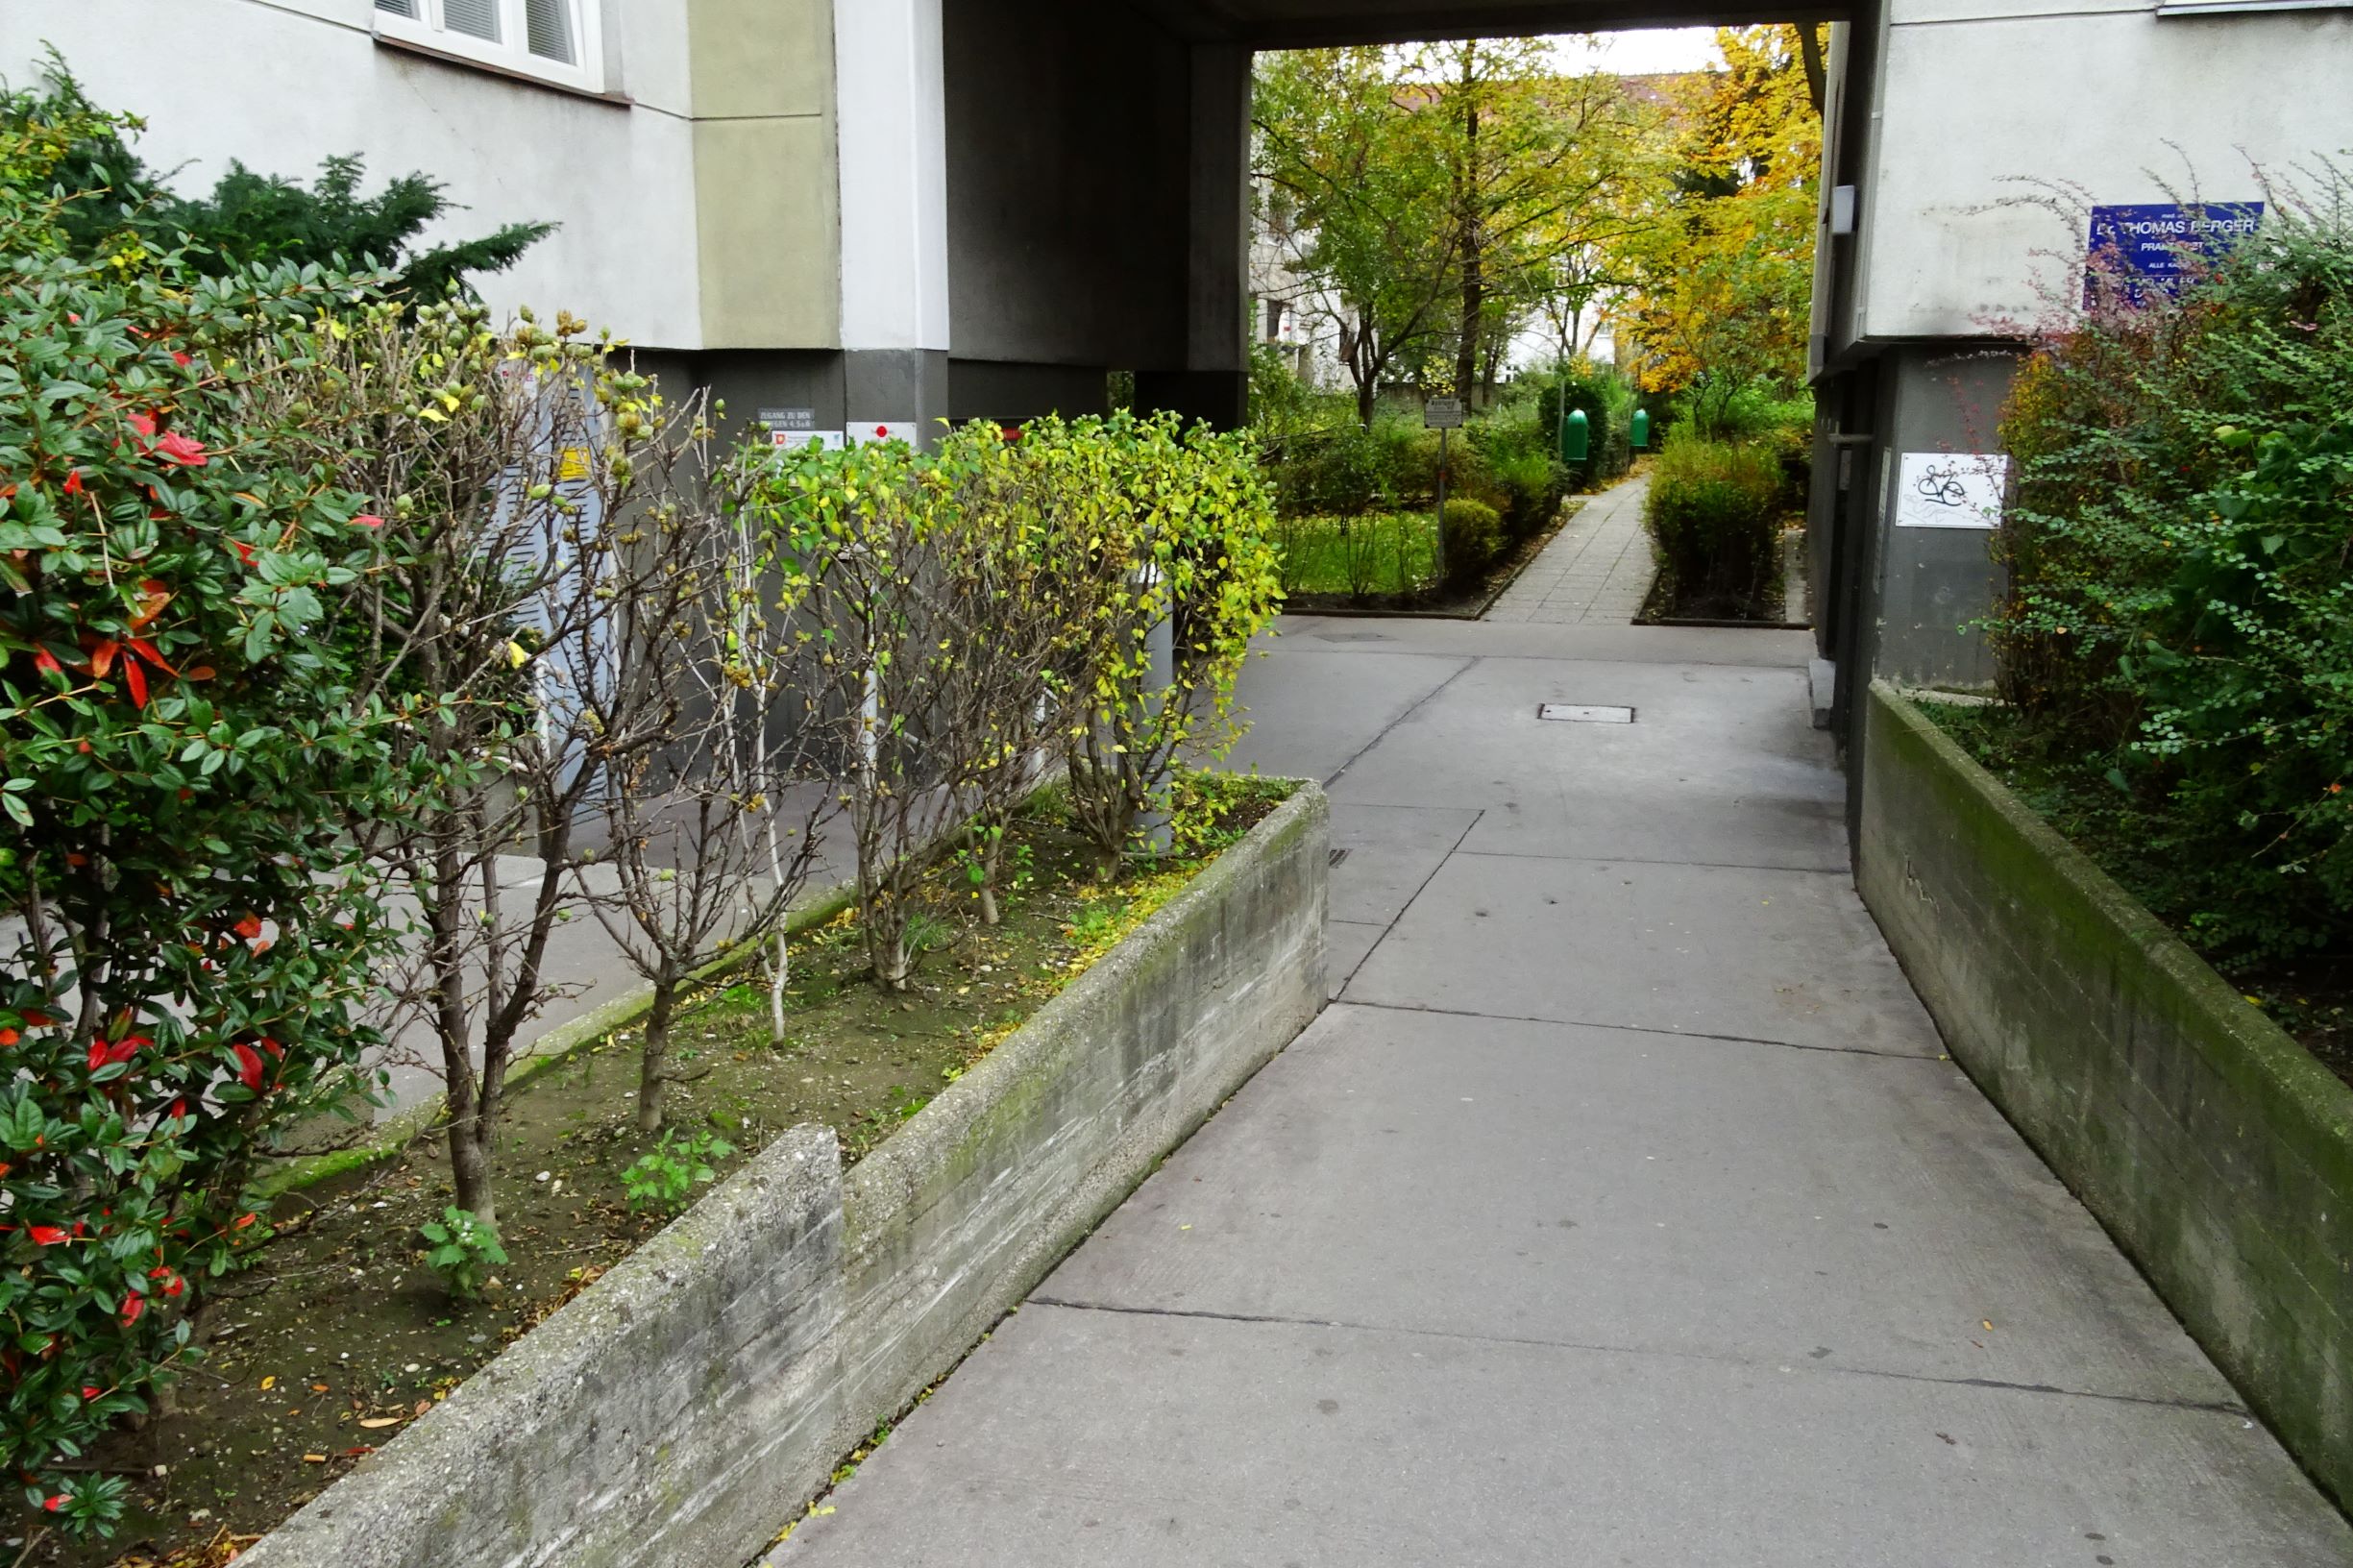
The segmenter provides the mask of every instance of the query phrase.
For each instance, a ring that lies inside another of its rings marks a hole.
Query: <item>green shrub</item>
[[[2141,892],[2208,954],[2226,964],[2344,944],[2353,921],[2353,591],[2344,555],[2353,479],[2353,188],[2334,175],[2310,204],[2285,192],[2259,233],[2177,298],[2135,298],[2103,282],[2076,325],[2045,340],[2018,378],[2002,431],[2018,464],[2019,497],[1998,536],[2012,594],[1989,624],[2003,691],[2047,746],[2099,760],[2144,816],[2163,876]]]
[[[453,208],[438,182],[415,172],[392,180],[373,198],[359,194],[366,168],[358,156],[331,157],[307,189],[299,181],[256,173],[233,159],[208,198],[174,194],[123,138],[132,122],[97,110],[55,52],[48,57],[49,91],[0,94],[0,124],[17,130],[67,122],[78,128],[57,167],[58,180],[69,190],[90,193],[61,213],[61,226],[73,252],[86,259],[105,259],[130,249],[176,256],[175,265],[220,276],[250,265],[339,267],[377,264],[399,274],[386,284],[426,302],[469,289],[471,275],[506,270],[556,226],[546,223],[509,224],[480,238],[417,249],[418,234],[441,222]]]
[[[358,286],[313,270],[201,279],[174,256],[114,265],[77,258],[50,195],[61,151],[114,133],[116,123],[79,110],[61,124],[0,119],[0,1465],[23,1481],[32,1507],[74,1530],[107,1529],[121,1508],[122,1480],[71,1462],[116,1419],[135,1414],[189,1351],[188,1310],[209,1282],[238,1267],[261,1228],[246,1191],[257,1161],[286,1127],[349,1094],[353,1067],[375,1039],[359,1019],[391,940],[377,882],[347,827],[403,797],[385,760],[394,717],[365,685],[365,631],[346,610],[348,590],[381,564],[380,532],[367,502],[293,457],[310,426],[339,429],[329,409],[257,414],[257,369]]]
[[[1441,522],[1445,544],[1445,564],[1448,585],[1459,589],[1475,586],[1502,553],[1507,542],[1501,517],[1495,508],[1479,500],[1448,500]]]
[[[735,1147],[705,1129],[693,1132],[674,1131],[665,1135],[654,1148],[639,1158],[623,1173],[624,1188],[631,1211],[650,1210],[668,1213],[684,1210],[697,1188],[717,1180],[716,1164],[733,1156]]]
[[[425,1262],[455,1302],[478,1302],[493,1269],[509,1262],[495,1225],[466,1210],[453,1205],[446,1208],[441,1221],[427,1221],[417,1232],[427,1244]],[[632,1208],[636,1207],[634,1187],[630,1188]]]
[[[1540,388],[1514,388],[1491,411],[1471,424],[1463,433],[1477,462],[1469,482],[1458,485],[1458,493],[1492,504],[1502,515],[1507,534],[1516,541],[1541,532],[1557,512],[1560,502],[1576,483],[1576,472],[1559,460],[1557,418],[1547,414],[1548,403]]]
[[[1744,619],[1755,615],[1777,566],[1777,524],[1785,509],[1783,468],[1773,451],[1763,444],[1712,442],[1680,431],[1660,454],[1652,477],[1644,516],[1661,561],[1661,594],[1677,614],[1692,617]]]

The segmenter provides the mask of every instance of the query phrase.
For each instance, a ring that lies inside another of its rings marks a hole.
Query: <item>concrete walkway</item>
[[[1605,624],[1627,625],[1639,613],[1656,574],[1651,544],[1642,523],[1642,506],[1649,480],[1641,477],[1591,498],[1491,607],[1485,618],[1488,622],[1549,625]]]
[[[1327,779],[1336,803],[1333,1008],[1155,1174],[775,1555],[775,1563],[955,1568],[1358,1568],[1387,1564],[1678,1568],[2314,1568],[2353,1562],[2353,1536],[2089,1217],[1951,1063],[1852,890],[1841,825],[1843,780],[1808,720],[1803,634],[1532,625],[1294,621],[1245,687],[1257,726],[1243,760]],[[1539,723],[1543,701],[1633,705],[1632,726]]]

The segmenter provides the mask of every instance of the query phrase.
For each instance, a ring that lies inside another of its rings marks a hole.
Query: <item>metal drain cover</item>
[[[1538,716],[1541,721],[1550,722],[1630,724],[1635,721],[1635,709],[1630,706],[1587,705],[1554,703],[1540,705]]]

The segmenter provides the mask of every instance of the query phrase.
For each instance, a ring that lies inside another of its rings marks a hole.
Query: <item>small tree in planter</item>
[[[1085,564],[1116,502],[1107,443],[1073,438],[1071,428],[1049,418],[1024,428],[1017,438],[985,422],[967,426],[943,442],[937,471],[951,494],[932,538],[933,575],[940,591],[931,598],[926,641],[956,653],[938,662],[934,711],[926,722],[955,777],[963,835],[962,863],[983,925],[1001,922],[1005,837],[1013,814],[1040,783],[1073,683],[1066,658],[1069,627],[1091,577]]]
[[[568,315],[550,332],[527,316],[502,333],[475,306],[427,306],[408,319],[392,304],[328,325],[284,364],[265,418],[340,404],[363,436],[348,446],[321,428],[314,459],[336,482],[373,498],[388,562],[365,582],[366,660],[375,688],[404,716],[392,747],[409,797],[400,815],[368,825],[366,845],[388,864],[423,925],[404,987],[435,1033],[447,1094],[451,1160],[459,1206],[495,1226],[493,1142],[523,1029],[554,992],[545,966],[551,936],[592,897],[580,874],[594,857],[593,808],[677,731],[679,694],[625,669],[620,628],[681,618],[696,590],[688,530],[641,520],[673,517],[709,432],[696,408],[674,409]],[[510,887],[508,858],[521,854],[530,869]]]
[[[839,738],[825,714],[815,642],[797,622],[806,582],[781,574],[772,543],[760,537],[740,501],[745,470],[738,464],[704,480],[705,502],[653,506],[633,527],[644,543],[689,576],[681,603],[636,606],[621,630],[617,682],[669,696],[669,735],[614,771],[601,803],[617,897],[597,912],[630,964],[654,989],[642,1046],[637,1119],[641,1132],[661,1131],[670,1083],[670,1031],[680,988],[698,971],[743,944],[777,943],[771,993],[772,1027],[782,1038],[781,994],[787,971],[783,920],[813,865],[821,821],[832,805],[830,765],[839,753]]]
[[[72,260],[48,189],[63,149],[113,128],[95,116],[69,125],[9,120],[0,135],[0,913],[8,917],[0,1004],[0,1462],[24,1481],[32,1507],[73,1529],[107,1531],[123,1505],[119,1479],[59,1471],[113,1420],[139,1412],[190,1349],[205,1284],[235,1268],[261,1227],[244,1195],[257,1160],[286,1126],[351,1092],[351,1069],[373,1041],[358,1014],[388,930],[375,878],[347,828],[398,798],[386,712],[368,690],[364,633],[342,613],[353,586],[381,569],[380,542],[362,498],[309,468],[291,413],[255,419],[278,350],[354,285],[312,271],[197,281],[171,256],[140,267]]]
[[[945,491],[927,460],[900,443],[878,443],[831,453],[814,448],[775,456],[758,490],[764,525],[795,577],[806,584],[805,614],[824,685],[823,710],[841,717],[844,741],[836,763],[842,817],[855,853],[860,925],[874,983],[889,992],[906,990],[913,974],[907,923],[928,849],[953,819],[960,765],[934,744],[929,727],[942,693],[942,678],[961,650],[928,637],[929,602],[937,588],[934,554]]]
[[[1073,616],[1065,656],[1076,678],[1063,739],[1074,812],[1108,878],[1134,846],[1147,814],[1173,810],[1170,776],[1180,757],[1213,761],[1231,747],[1233,692],[1251,639],[1272,623],[1282,596],[1273,498],[1246,436],[1213,434],[1205,426],[1181,434],[1173,415],[1140,422],[1120,415],[1085,432],[1111,449],[1118,505],[1105,514],[1116,530],[1071,570]],[[1156,672],[1153,643],[1158,628],[1176,623],[1182,609],[1184,631],[1163,669]]]

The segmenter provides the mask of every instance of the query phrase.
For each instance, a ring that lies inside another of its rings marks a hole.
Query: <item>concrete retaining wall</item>
[[[240,1559],[253,1568],[625,1568],[746,1562],[823,1485],[841,1456],[950,1367],[1170,1150],[1313,1017],[1323,1004],[1330,810],[1310,784],[846,1177],[829,1130],[797,1128]]]
[[[2341,1505],[2353,1505],[2353,1093],[1901,698],[1875,684],[1865,704],[1858,886],[1957,1060],[2115,1237],[2243,1394]]]

